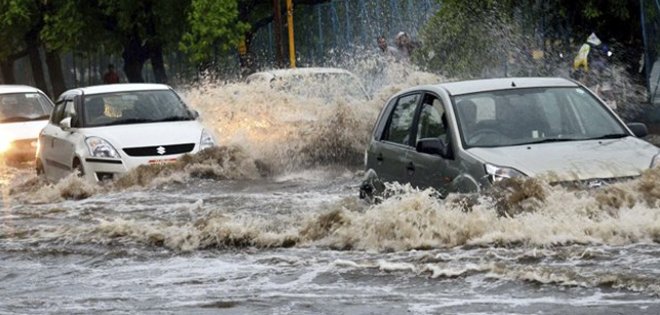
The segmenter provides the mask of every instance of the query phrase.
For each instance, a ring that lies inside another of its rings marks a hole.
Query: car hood
[[[190,143],[199,143],[203,128],[199,122],[195,121],[177,121],[175,122],[147,123],[118,125],[103,127],[98,127],[81,129],[81,133],[87,137],[94,136],[102,138],[110,142],[116,149],[136,147],[167,145]]]
[[[653,157],[659,153],[659,149],[653,145],[633,137],[626,137],[622,139],[574,141],[492,148],[471,148],[466,151],[484,162],[500,166],[513,168],[529,176],[544,177],[551,181],[567,181],[637,176],[642,172],[650,167]]]
[[[39,120],[37,121],[16,122],[8,123],[0,123],[0,137],[10,139],[11,141],[29,139],[37,139],[40,132],[47,124],[49,120]]]

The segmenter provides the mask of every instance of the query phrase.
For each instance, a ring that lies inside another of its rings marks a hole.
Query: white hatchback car
[[[176,92],[168,86],[159,84],[115,84],[88,87],[69,90],[62,94],[57,101],[49,122],[40,134],[36,165],[37,173],[45,175],[48,180],[56,181],[75,171],[91,181],[99,181],[111,179],[140,165],[168,163],[174,161],[183,154],[196,152],[215,145],[213,137],[202,126],[197,120],[198,116],[197,112],[188,108]]]
[[[29,86],[11,85],[0,85],[0,156],[5,160],[12,162],[33,161],[37,145],[37,138],[40,131],[46,125],[53,107],[51,100],[40,90]]]

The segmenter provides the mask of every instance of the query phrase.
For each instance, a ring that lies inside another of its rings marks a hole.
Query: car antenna
[[[514,81],[511,82],[511,87],[516,87],[516,85]]]

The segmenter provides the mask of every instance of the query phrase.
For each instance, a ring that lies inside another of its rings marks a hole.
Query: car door
[[[61,178],[67,176],[72,170],[72,164],[74,156],[75,148],[73,141],[77,118],[77,112],[73,98],[68,98],[64,100],[63,113],[61,117],[52,130],[52,135],[51,146],[52,150],[50,155],[51,159],[50,164],[58,171],[53,172],[56,174],[55,178]],[[72,117],[72,129],[68,130],[63,130],[60,124],[62,120],[69,117]]]
[[[455,161],[452,157],[445,158],[437,154],[420,153],[416,151],[408,155],[409,161],[406,161],[411,175],[410,181],[413,186],[420,188],[434,187],[444,198],[450,189],[451,182],[460,174]],[[416,116],[415,141],[422,139],[438,138],[444,141],[449,147],[449,152],[452,152],[451,138],[448,133],[449,129],[447,125],[446,113],[444,105],[438,97],[428,92],[424,97]]]
[[[377,141],[373,142],[368,154],[368,163],[377,174],[381,181],[386,182],[406,182],[408,177],[406,166],[406,162],[409,161],[408,154],[414,151],[413,128],[413,122],[418,103],[421,97],[421,93],[413,93],[399,96],[394,107],[387,116],[380,119],[388,119]]]
[[[46,177],[50,180],[54,180],[60,172],[57,166],[56,161],[54,156],[55,152],[55,138],[57,134],[59,121],[63,119],[65,103],[63,99],[60,99],[56,104],[48,124],[42,130],[39,135],[39,155]]]

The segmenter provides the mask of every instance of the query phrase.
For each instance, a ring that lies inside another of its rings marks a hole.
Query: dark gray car
[[[365,156],[366,174],[359,193],[363,197],[371,198],[383,189],[385,182],[409,183],[418,188],[434,187],[443,197],[452,192],[478,192],[505,178],[524,176],[541,177],[550,182],[578,182],[590,185],[598,185],[616,179],[639,176],[643,171],[660,163],[658,148],[638,138],[647,134],[646,127],[638,123],[624,124],[620,118],[589,90],[575,82],[559,78],[507,78],[458,82],[416,87],[398,93],[389,99],[380,114]]]

